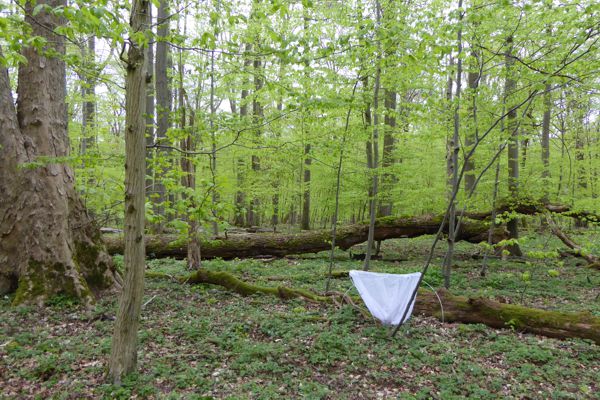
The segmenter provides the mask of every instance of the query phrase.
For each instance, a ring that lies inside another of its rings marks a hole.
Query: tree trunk
[[[258,97],[264,83],[262,75],[263,73],[263,68],[261,59],[257,55],[253,62],[254,82],[254,93],[252,105],[252,109],[253,123],[257,126],[261,123],[264,115],[262,103]],[[260,201],[258,196],[254,195],[251,201],[249,210],[247,214],[248,218],[247,224],[250,226],[258,226],[260,223],[259,213]],[[251,159],[251,166],[254,173],[253,179],[256,180],[261,168],[260,158],[258,154],[252,154]],[[255,128],[255,135],[257,139],[261,137],[261,128]]]
[[[221,237],[215,240],[202,240],[203,258],[208,259],[218,257],[226,259],[269,255],[274,256],[320,252],[331,248],[332,231],[327,229],[310,231],[293,234],[283,234],[263,233],[251,235],[245,234],[228,234],[226,239]],[[397,238],[409,238],[436,233],[444,216],[421,216],[419,217],[402,217],[396,218],[390,217],[380,218],[376,220],[374,232],[374,240],[383,240]],[[165,257],[184,258],[187,253],[185,240],[176,235],[154,235],[147,237],[146,246],[148,257],[160,258]],[[365,242],[368,238],[369,224],[364,223],[337,227],[336,244],[339,249],[346,250],[355,245]],[[479,243],[488,239],[488,223],[463,219],[456,240],[464,240],[474,243]],[[123,254],[123,239],[118,235],[105,235],[104,239],[111,254]],[[492,240],[495,244],[508,237],[504,228],[497,228],[493,232]],[[443,231],[447,232],[447,225]]]
[[[468,128],[465,137],[465,153],[469,152],[476,141],[477,137],[477,92],[480,78],[479,73],[479,54],[475,51],[471,51],[471,63],[467,77],[468,88],[469,90],[468,95],[470,102],[468,106],[469,114],[471,118],[471,124],[467,124]],[[467,197],[475,185],[476,176],[475,171],[475,164],[473,158],[465,161],[464,172],[465,185],[464,190]]]
[[[155,112],[154,95],[154,87],[153,83],[154,79],[153,67],[154,63],[154,46],[152,42],[149,42],[147,50],[146,75],[146,147],[155,145],[155,133],[154,126],[155,120],[154,116]],[[151,196],[154,191],[153,167],[152,167],[155,150],[147,147],[146,154],[147,161],[146,166],[146,193],[148,197]],[[148,2],[148,21],[152,21],[152,2]]]
[[[194,156],[190,154],[196,151],[196,146],[197,140],[195,130],[195,110],[190,103],[189,108],[190,113],[189,120],[189,126],[186,126],[187,121],[186,98],[184,87],[184,68],[182,50],[180,50],[179,57],[178,74],[179,82],[179,101],[180,127],[186,134],[182,141],[181,147],[187,154],[182,155],[181,160],[182,177],[181,180],[182,186],[190,190],[182,194],[182,200],[186,202],[186,209],[188,210],[183,217],[188,222],[187,266],[189,270],[198,270],[201,266],[201,248],[199,236],[200,234],[197,213],[198,206],[195,193],[196,189],[196,166]],[[184,24],[184,36],[187,30]]]
[[[543,166],[542,176],[543,184],[543,199],[547,202],[549,196],[550,160],[550,133],[551,111],[552,102],[551,97],[551,84],[546,84],[543,98],[544,110],[542,122],[542,126],[541,149],[542,147],[541,155]]]
[[[428,290],[420,289],[415,301],[414,314],[424,314],[448,322],[474,323],[483,324],[496,329],[514,329],[520,331],[559,339],[576,338],[588,339],[600,345],[600,318],[596,317],[589,313],[569,313],[530,308],[517,305],[501,303],[480,297],[474,298],[453,295],[445,289],[441,289],[434,293]],[[332,302],[331,296],[326,296],[304,289],[289,288],[284,286],[274,287],[257,286],[243,281],[226,272],[217,272],[202,270],[188,276],[179,278],[180,283],[195,284],[210,284],[224,287],[243,296],[247,296],[259,293],[278,297],[282,299],[301,298],[311,302]],[[157,278],[172,278],[166,275],[153,274]],[[443,315],[440,307],[438,295],[443,305]]]
[[[517,112],[513,105],[512,97],[515,95],[516,83],[512,74],[514,74],[513,67],[515,62],[512,55],[513,37],[507,37],[506,44],[508,49],[505,57],[506,77],[504,94],[508,110],[507,121],[508,141],[508,188],[510,195],[514,198],[518,198],[519,194],[518,184],[519,178],[519,136],[517,120]],[[518,240],[519,236],[518,226],[519,218],[512,218],[507,224],[511,239]],[[512,256],[521,256],[522,253],[518,244],[514,243],[506,247]]]
[[[306,230],[310,230],[310,198],[311,164],[312,160],[310,154],[311,148],[311,144],[306,144],[304,150],[304,172],[303,179],[304,183],[303,192],[303,205],[302,214],[301,229]]]
[[[234,225],[239,226],[244,226],[247,220],[246,201],[246,195],[244,190],[244,186],[246,181],[246,168],[244,159],[240,157],[237,161],[236,166],[236,173],[237,189],[235,199],[235,210]],[[239,113],[241,123],[245,126],[249,123],[248,118],[248,105],[247,98],[249,95],[249,91],[246,86],[247,84],[245,77],[242,86]],[[246,43],[244,49],[244,66],[243,71],[247,73],[252,65],[252,61],[249,54],[252,49],[252,43]]]
[[[453,76],[454,59],[450,55],[449,64],[449,71],[445,94],[448,108],[447,132],[446,149],[446,180],[447,186],[446,196],[449,201],[452,197],[452,193],[451,189],[452,185],[453,169],[453,150],[452,137],[449,133],[451,128],[450,128],[453,123],[453,116],[451,119],[450,115],[454,115],[450,111],[452,105],[453,93],[453,87],[454,83]]]
[[[84,63],[87,67],[82,80],[82,95],[83,99],[82,116],[82,134],[80,146],[80,154],[83,155],[96,144],[95,113],[96,115],[95,90],[95,62],[95,37],[91,36],[87,42],[87,48],[84,44],[81,51],[84,58]]]
[[[157,12],[157,35],[155,69],[156,107],[157,118],[156,137],[157,144],[162,145],[169,145],[170,142],[167,137],[167,132],[170,126],[170,115],[172,107],[172,97],[170,81],[168,73],[169,67],[169,52],[168,48],[169,24],[169,9],[168,0],[161,0]],[[164,221],[168,219],[166,213],[165,204],[168,199],[164,182],[166,172],[171,169],[170,150],[158,149],[155,153],[155,161],[154,166],[155,172],[153,201],[155,214],[163,219],[163,221],[153,226],[153,230],[158,233],[162,232],[164,225]]]
[[[144,287],[145,253],[144,241],[145,191],[145,119],[144,114],[146,107],[146,49],[132,37],[129,41],[126,70],[126,122],[125,207],[125,242],[124,263],[126,274],[115,323],[109,366],[109,377],[114,384],[120,385],[123,377],[135,371],[137,362],[137,348],[139,320]],[[134,34],[144,31],[149,26],[147,1],[135,0],[131,8],[130,26]]]
[[[67,113],[65,100],[66,88],[65,66],[61,56],[65,54],[64,37],[52,33],[63,21],[57,16],[42,9],[32,20],[34,3],[27,1],[25,22],[31,26],[31,35],[47,38],[46,50],[57,52],[58,56],[42,55],[33,47],[23,47],[22,54],[28,61],[20,64],[18,72],[18,103],[15,111],[7,68],[0,67],[0,194],[0,294],[17,291],[13,303],[42,303],[52,296],[61,295],[77,299],[88,305],[93,300],[92,292],[112,287],[120,279],[102,243],[99,231],[88,215],[74,188],[73,170],[69,165],[53,159],[68,157]],[[53,8],[66,5],[66,1],[57,0],[44,3]]]
[[[444,278],[444,285],[447,290],[450,286],[450,279],[456,232],[456,205],[456,195],[459,189],[459,163],[460,141],[460,107],[462,84],[462,12],[459,15],[459,28],[457,34],[457,48],[458,52],[457,56],[456,87],[453,120],[453,136],[451,142],[451,170],[452,174],[450,184],[451,186],[449,190],[451,194],[449,198],[450,203],[448,208],[449,232],[447,238],[448,247],[445,256],[443,264],[442,271]],[[459,0],[458,9],[462,9],[463,1]]]
[[[382,160],[383,173],[382,178],[381,198],[379,204],[379,217],[391,216],[393,201],[391,195],[391,191],[397,180],[394,175],[390,170],[394,163],[395,140],[396,120],[395,116],[397,103],[396,101],[397,93],[390,89],[386,89],[384,101],[385,112],[384,119],[384,134]]]

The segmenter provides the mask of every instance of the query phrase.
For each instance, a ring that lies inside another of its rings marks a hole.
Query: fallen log
[[[221,237],[214,240],[205,240],[201,241],[202,257],[208,259],[219,257],[225,259],[263,256],[267,255],[280,257],[293,254],[314,253],[331,249],[331,230],[315,230],[292,234],[263,233],[248,235],[229,235],[225,238]],[[409,238],[436,233],[443,217],[426,215],[417,217],[391,217],[379,218],[375,225],[375,240],[383,240],[395,238]],[[166,257],[183,258],[187,256],[187,241],[176,235],[146,235],[146,253],[148,258],[162,258]],[[339,226],[336,236],[336,244],[341,250],[346,250],[357,244],[367,241],[368,231],[368,223]],[[487,240],[489,226],[486,222],[464,219],[456,239],[477,243]],[[123,238],[119,235],[103,235],[109,254],[123,254]],[[503,227],[494,228],[493,241],[497,243],[509,237]]]
[[[559,238],[564,244],[572,250],[572,255],[583,258],[589,263],[588,267],[591,268],[600,270],[600,258],[592,254],[589,254],[584,251],[579,244],[578,244],[565,233],[561,230],[551,217],[549,213],[546,213],[546,220],[553,234]]]
[[[441,289],[436,292],[440,298],[444,308],[443,318],[445,322],[480,323],[495,328],[503,329],[507,328],[559,339],[576,338],[588,339],[600,345],[600,318],[596,317],[589,313],[569,313],[529,308],[517,305],[501,303],[480,297],[474,298],[453,295],[445,289]],[[264,287],[245,282],[226,272],[216,272],[205,270],[200,270],[188,276],[178,278],[178,282],[190,284],[210,284],[222,286],[241,295],[246,296],[259,293],[278,297],[282,299],[303,298],[312,302],[332,302],[332,297],[320,295],[304,289],[295,289],[282,286],[276,287]],[[436,294],[420,288],[415,304],[414,313],[431,316],[441,320],[442,314]],[[148,273],[149,277],[164,278],[168,275],[157,273]]]
[[[578,220],[596,224],[600,222],[600,216],[592,212],[581,210],[574,210],[571,206],[563,204],[543,203],[545,202],[528,199],[517,199],[512,201],[508,200],[502,201],[495,211],[496,216],[506,213],[514,212],[525,215],[532,215],[543,214],[548,212],[559,215],[573,218]],[[465,212],[464,216],[473,220],[488,220],[491,216],[493,211],[475,211],[473,212]]]

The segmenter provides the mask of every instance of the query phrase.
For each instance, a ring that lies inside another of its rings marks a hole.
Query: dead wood
[[[600,258],[594,255],[584,252],[580,245],[578,244],[571,238],[559,228],[552,218],[549,213],[546,213],[546,220],[553,234],[559,238],[565,245],[571,249],[570,254],[584,259],[589,263],[588,267],[595,269],[600,269]]]
[[[600,318],[596,317],[589,313],[569,313],[530,308],[512,304],[507,304],[480,297],[472,298],[454,295],[445,289],[436,291],[441,300],[444,308],[444,318],[446,322],[479,323],[495,328],[505,329],[507,328],[559,339],[577,338],[588,339],[600,345]],[[245,282],[228,273],[200,270],[186,277],[177,278],[181,283],[194,284],[209,284],[218,285],[244,296],[256,294],[265,294],[275,296],[283,299],[302,298],[312,302],[333,303],[332,296],[321,295],[304,289],[298,289],[281,286],[277,287],[264,287]],[[415,304],[414,313],[431,316],[441,320],[442,314],[436,294],[420,288]],[[148,277],[166,278],[171,279],[166,274],[148,273]]]
[[[203,240],[201,244],[203,258],[208,259],[219,257],[224,259],[272,256],[280,257],[292,254],[314,253],[331,249],[331,230],[320,230],[306,231],[294,234],[259,233],[255,234],[231,235],[213,240]],[[375,227],[375,240],[383,240],[395,238],[409,238],[436,233],[444,216],[434,216],[426,215],[417,217],[388,217],[377,219]],[[175,235],[146,235],[146,253],[149,258],[161,258],[165,257],[184,258],[187,254],[187,240]],[[346,250],[367,240],[369,224],[364,223],[338,227],[336,242],[338,248]],[[486,241],[489,227],[486,222],[464,219],[456,239],[476,243]],[[104,235],[104,239],[110,254],[122,254],[123,246],[122,236],[117,235]],[[494,228],[493,241],[497,243],[508,237],[503,227]]]

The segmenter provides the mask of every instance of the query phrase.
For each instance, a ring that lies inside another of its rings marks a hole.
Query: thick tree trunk
[[[225,238],[221,238],[214,240],[206,240],[202,242],[203,258],[208,259],[218,257],[226,259],[268,255],[277,256],[283,256],[291,254],[313,253],[331,249],[331,230],[316,230],[288,235],[280,234],[229,235]],[[379,240],[414,237],[436,233],[442,220],[443,216],[423,216],[419,217],[402,217],[398,218],[390,217],[377,219],[375,224],[374,239]],[[155,235],[146,237],[147,256],[157,258],[168,257],[183,258],[187,255],[186,240],[173,235]],[[336,246],[345,251],[355,245],[365,242],[368,238],[369,224],[364,223],[337,228],[336,239]],[[464,240],[475,243],[479,243],[487,240],[489,227],[486,223],[475,221],[463,220],[460,231],[457,236],[456,240]],[[123,241],[121,236],[115,235],[105,235],[104,239],[111,254],[123,254]],[[506,231],[501,228],[495,228],[493,235],[494,244],[507,238]]]
[[[52,33],[62,20],[42,9],[32,20],[33,4],[27,1],[25,21],[31,26],[32,35],[47,38],[48,46],[45,50],[58,52],[59,56],[42,55],[34,48],[24,48],[22,54],[28,61],[20,65],[18,75],[18,103],[15,111],[7,69],[0,66],[0,194],[0,294],[16,291],[15,303],[42,303],[50,297],[61,294],[88,303],[92,301],[92,291],[112,287],[119,279],[101,241],[99,231],[87,215],[74,187],[73,171],[69,165],[51,160],[58,157],[67,157],[69,153],[67,126],[65,65],[60,56],[65,50],[63,37]],[[56,0],[45,2],[51,7],[65,6],[65,1]],[[28,164],[32,168],[22,168]]]
[[[519,331],[560,339],[575,338],[589,339],[600,345],[600,319],[588,313],[567,313],[531,308],[515,305],[496,302],[485,298],[471,298],[453,295],[445,289],[438,290],[437,295],[430,291],[420,289],[415,301],[414,314],[424,314],[448,322],[477,323],[500,329],[515,329]],[[195,284],[209,284],[218,285],[244,296],[260,293],[275,296],[282,299],[303,298],[312,302],[331,302],[331,296],[320,295],[305,289],[296,289],[283,286],[275,287],[269,287],[257,286],[240,280],[234,276],[225,272],[217,272],[202,270],[188,276],[179,278],[182,283]],[[440,297],[444,309],[442,314],[437,296]],[[159,278],[167,277],[166,275],[155,274],[150,275]]]
[[[146,107],[146,49],[134,39],[129,39],[126,71],[126,134],[125,195],[125,244],[124,261],[126,274],[115,323],[109,366],[109,377],[113,383],[119,385],[124,376],[135,371],[137,362],[137,349],[139,320],[144,287],[145,254],[144,250],[145,182],[145,119],[144,114]],[[134,34],[148,30],[148,1],[135,0],[131,7],[131,28]]]

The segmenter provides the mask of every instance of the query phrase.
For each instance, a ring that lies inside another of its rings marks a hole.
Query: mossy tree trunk
[[[214,240],[204,240],[201,244],[204,259],[208,259],[218,257],[226,259],[268,255],[275,256],[283,256],[292,254],[313,253],[331,249],[332,230],[320,230],[306,231],[295,234],[285,234],[265,233],[249,235],[230,235],[226,238],[221,238]],[[422,216],[418,217],[390,217],[380,218],[375,221],[374,240],[415,237],[430,234],[436,234],[443,217],[439,216]],[[146,237],[146,252],[149,257],[166,257],[185,258],[187,253],[186,240],[174,235],[155,235]],[[369,223],[363,223],[338,227],[336,234],[336,247],[345,250],[368,239]],[[487,223],[464,219],[455,240],[464,240],[475,243],[487,241],[489,227]],[[123,254],[123,240],[121,236],[105,235],[104,239],[111,254]],[[492,238],[496,244],[507,237],[506,231],[502,228],[494,228]]]
[[[60,56],[65,54],[64,37],[52,33],[63,21],[57,16],[42,9],[32,20],[33,2],[27,2],[25,22],[31,26],[31,35],[46,38],[48,45],[40,50],[25,46],[21,53],[28,61],[20,65],[18,70],[17,105],[15,109],[7,69],[0,66],[0,294],[16,291],[15,303],[43,303],[52,296],[61,295],[77,299],[88,305],[93,299],[92,292],[112,287],[119,279],[102,242],[100,232],[88,215],[74,187],[73,169],[62,160],[70,154],[67,131],[66,86],[65,65]],[[45,1],[51,7],[61,7],[67,3],[63,0]]]

